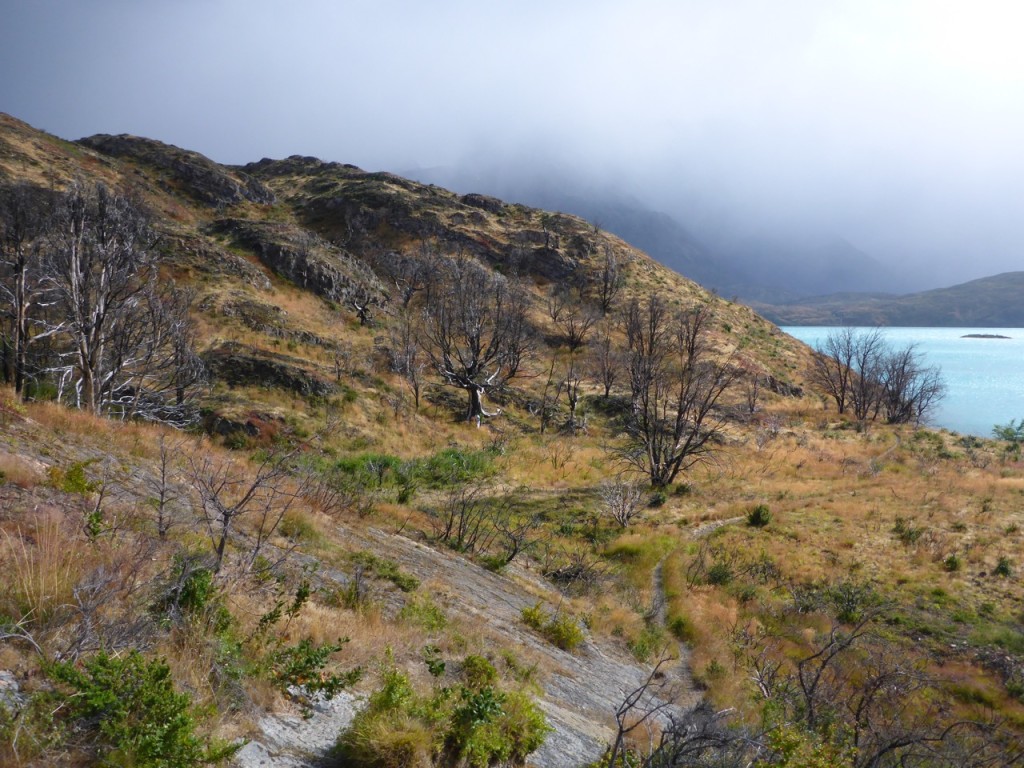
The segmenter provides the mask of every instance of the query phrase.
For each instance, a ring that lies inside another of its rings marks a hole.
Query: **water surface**
[[[947,395],[931,416],[930,423],[961,433],[989,437],[994,425],[1024,418],[1024,328],[916,328],[894,327],[880,329],[892,346],[900,348],[914,342],[929,365],[938,365],[948,388]],[[785,326],[783,331],[814,347],[837,328],[818,326]],[[970,334],[1002,335],[1009,339],[981,338],[963,338]]]

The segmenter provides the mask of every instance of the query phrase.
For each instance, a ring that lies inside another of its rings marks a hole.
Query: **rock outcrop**
[[[167,192],[183,194],[204,205],[217,208],[248,202],[260,204],[273,204],[277,198],[267,186],[243,172],[229,169],[196,152],[186,150],[154,140],[122,134],[114,135],[100,134],[80,139],[78,143],[108,156],[125,159],[161,172],[161,185]]]
[[[342,304],[360,303],[379,306],[387,302],[387,294],[377,277],[368,267],[345,252],[308,231],[293,225],[235,219],[222,219],[214,223],[212,231],[230,236],[238,246],[253,253],[261,262],[276,274],[325,299]]]

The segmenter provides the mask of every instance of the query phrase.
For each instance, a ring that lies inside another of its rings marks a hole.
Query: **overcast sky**
[[[677,0],[546,0],[281,0],[0,0],[0,109],[66,139],[102,132],[140,134],[202,152],[218,161],[236,163],[300,153],[389,171],[454,164],[489,156],[542,160],[618,180],[630,192],[697,228],[709,221],[737,229],[790,228],[834,233],[881,259],[913,265],[932,283],[1024,268],[1024,2],[916,0]]]

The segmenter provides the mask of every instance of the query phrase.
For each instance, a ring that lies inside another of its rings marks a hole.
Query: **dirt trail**
[[[701,538],[724,526],[742,522],[746,519],[745,516],[724,519],[706,522],[694,528],[690,533],[692,538]]]

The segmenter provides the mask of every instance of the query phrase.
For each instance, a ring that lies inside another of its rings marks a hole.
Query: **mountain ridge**
[[[831,294],[782,305],[752,302],[752,306],[761,314],[779,325],[839,325],[927,327],[1024,327],[1024,304],[1019,300],[1024,293],[1024,270],[989,276],[943,288],[898,296],[871,294]]]

